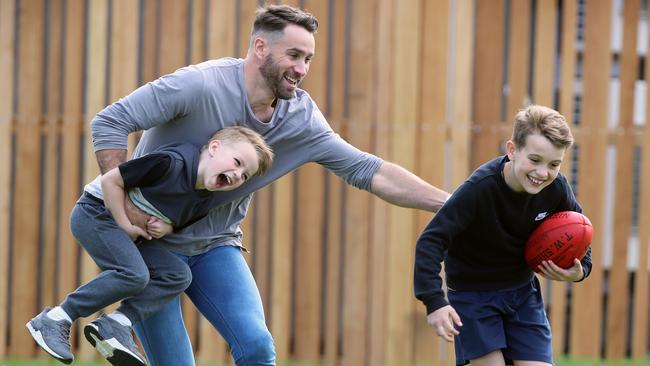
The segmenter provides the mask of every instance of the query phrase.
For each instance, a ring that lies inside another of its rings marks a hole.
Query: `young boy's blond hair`
[[[521,110],[515,116],[515,122],[513,131],[512,140],[518,149],[525,147],[526,137],[532,134],[540,134],[549,140],[555,147],[568,149],[573,143],[573,136],[564,116],[555,110],[544,106],[536,105],[531,105]]]
[[[262,136],[256,132],[248,128],[240,126],[230,126],[217,131],[210,139],[207,144],[203,146],[201,150],[205,149],[211,141],[218,140],[225,144],[240,142],[248,142],[253,145],[257,154],[259,162],[259,166],[255,175],[264,175],[272,163],[274,155],[271,147],[267,144]]]

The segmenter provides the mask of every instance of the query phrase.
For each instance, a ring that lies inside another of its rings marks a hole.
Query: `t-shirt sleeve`
[[[108,106],[95,115],[91,123],[92,137],[95,151],[110,149],[127,149],[127,137],[130,132],[148,129],[187,114],[198,102],[203,91],[204,81],[202,72],[194,67],[189,66],[178,70],[173,73],[161,77],[140,87],[127,96]]]
[[[170,155],[163,153],[153,153],[128,161],[119,165],[119,170],[124,182],[125,189],[136,187],[144,187],[152,185],[164,176],[171,169],[172,159]]]
[[[347,183],[359,189],[371,191],[371,184],[372,178],[383,162],[381,158],[367,152],[361,150],[348,142],[330,128],[326,120],[317,107],[313,106],[312,116],[311,114],[312,123],[316,132],[315,137],[309,144],[310,151],[309,152],[312,156],[312,160],[331,171]]]

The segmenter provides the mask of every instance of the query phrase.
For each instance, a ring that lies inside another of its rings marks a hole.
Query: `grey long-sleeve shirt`
[[[242,233],[239,227],[244,218],[253,192],[308,162],[317,162],[360,190],[370,190],[372,177],[383,162],[380,158],[359,150],[334,133],[310,96],[304,90],[298,89],[295,97],[289,100],[278,100],[271,122],[263,123],[256,118],[248,102],[244,84],[242,59],[223,58],[185,67],[145,85],[99,112],[92,121],[92,134],[95,151],[107,149],[126,149],[128,133],[140,130],[145,130],[133,156],[138,157],[163,145],[174,142],[186,142],[203,145],[215,131],[227,126],[242,125],[259,132],[272,147],[275,154],[274,163],[264,176],[252,178],[236,190],[217,193],[216,205],[205,218],[178,232],[166,236],[159,241],[174,251],[189,255],[199,254],[217,246],[226,245],[241,245]],[[101,186],[98,177],[84,188],[89,193],[102,199]]]

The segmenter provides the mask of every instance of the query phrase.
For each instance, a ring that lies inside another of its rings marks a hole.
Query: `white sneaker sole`
[[[114,338],[104,339],[99,333],[98,327],[94,324],[90,323],[84,327],[84,335],[88,342],[105,358],[114,366],[146,366],[146,362],[136,355]]]

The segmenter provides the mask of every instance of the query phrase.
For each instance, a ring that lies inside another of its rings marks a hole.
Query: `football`
[[[560,267],[566,269],[572,267],[574,258],[582,259],[584,256],[592,240],[592,234],[593,230],[591,222],[587,217],[580,213],[572,211],[562,211],[554,214],[546,218],[531,234],[525,245],[525,259],[529,267],[536,272],[539,272],[538,267],[543,260],[551,260]]]

